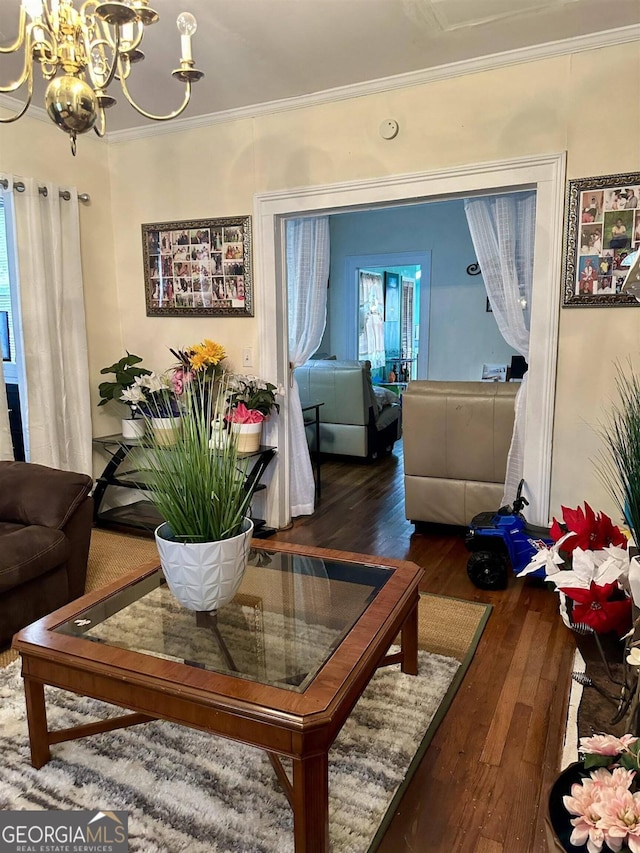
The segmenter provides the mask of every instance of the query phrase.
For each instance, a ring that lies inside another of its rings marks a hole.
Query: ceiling
[[[193,41],[193,57],[205,76],[195,87],[185,118],[219,113],[443,66],[452,63],[640,24],[640,0],[401,0],[149,0],[160,15],[160,21],[147,29],[142,47],[147,58],[133,68],[129,84],[132,95],[147,111],[165,113],[175,109],[182,101],[182,85],[171,78],[170,72],[179,65],[180,42],[175,23],[179,11],[191,11],[199,22]],[[111,132],[150,124],[126,103],[116,82],[109,91],[120,102],[108,112],[107,126]],[[19,0],[0,0],[0,44],[8,44],[16,34]],[[14,57],[3,55],[0,59],[0,84],[4,85],[16,75]],[[41,106],[44,87],[38,82],[33,104]]]

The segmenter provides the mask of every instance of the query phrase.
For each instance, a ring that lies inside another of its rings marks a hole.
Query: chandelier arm
[[[33,75],[29,76],[28,92],[28,96],[26,101],[21,110],[13,116],[6,118],[0,118],[0,123],[11,123],[21,118],[26,112],[31,104],[33,92]]]
[[[19,79],[5,86],[0,85],[0,93],[7,93],[14,92],[23,85],[27,79],[31,79],[31,88],[32,90],[33,70],[33,60],[29,52],[25,50],[24,64],[22,72]]]
[[[175,118],[182,114],[188,105],[191,97],[191,81],[185,81],[185,93],[183,103],[178,109],[167,115],[158,115],[147,112],[136,104],[129,92],[124,78],[120,78],[120,83],[123,93],[130,104],[134,109],[142,115],[147,118],[158,121],[163,121]]]
[[[19,27],[18,34],[15,41],[12,44],[5,47],[0,46],[0,53],[12,53],[19,49],[25,40],[26,26],[26,12],[25,8],[22,4],[20,8]]]
[[[93,128],[94,131],[99,138],[103,138],[105,136],[106,126],[106,120],[104,110],[105,109],[99,106],[98,111],[98,119],[96,123]],[[99,122],[100,127],[97,126]]]
[[[111,47],[113,54],[112,62],[110,70],[106,80],[102,87],[104,90],[110,85],[116,75],[118,69],[120,53],[120,31],[119,27],[115,27],[115,36],[113,37],[106,22],[101,22],[101,27],[104,39]]]

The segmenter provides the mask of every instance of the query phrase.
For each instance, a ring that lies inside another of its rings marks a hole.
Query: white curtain
[[[88,362],[83,289],[77,191],[66,188],[70,199],[61,198],[59,186],[45,183],[46,194],[39,192],[37,180],[20,178],[25,191],[14,193],[15,233],[27,394],[22,410],[27,425],[29,461],[57,468],[91,474],[91,423]]]
[[[536,194],[532,191],[465,200],[465,210],[474,247],[496,322],[505,341],[529,362],[529,317],[533,272]],[[523,475],[527,390],[527,373],[516,396],[514,429],[508,459],[503,504],[513,502],[519,482]]]
[[[330,261],[329,217],[316,217],[288,221],[286,229],[286,247],[288,302],[288,321],[290,376],[289,423],[290,453],[290,513],[292,517],[313,514],[314,508],[315,486],[303,420],[298,387],[293,375],[293,369],[305,363],[318,348],[324,331],[326,319],[327,289]]]

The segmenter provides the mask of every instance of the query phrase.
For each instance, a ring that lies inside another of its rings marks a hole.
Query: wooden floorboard
[[[538,582],[511,578],[507,590],[492,592],[477,590],[467,577],[464,529],[426,524],[417,529],[404,516],[402,449],[400,442],[391,456],[373,463],[324,458],[322,468],[322,498],[313,516],[296,519],[289,530],[278,532],[274,539],[412,560],[425,568],[423,591],[493,604],[493,611],[467,675],[403,797],[379,848],[379,853],[541,853],[546,850],[542,810],[538,807],[558,771],[575,641],[557,614],[557,596]]]

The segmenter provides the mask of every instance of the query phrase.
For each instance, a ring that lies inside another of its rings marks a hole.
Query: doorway
[[[460,198],[526,189],[536,189],[536,229],[531,320],[531,349],[529,363],[529,402],[526,419],[527,444],[523,472],[531,493],[529,516],[532,523],[542,525],[548,522],[550,490],[552,438],[557,347],[565,167],[566,155],[562,153],[501,162],[469,165],[446,171],[387,177],[360,183],[353,182],[260,194],[254,200],[256,231],[256,271],[263,284],[264,308],[260,315],[261,363],[265,372],[287,388],[289,377],[288,355],[284,343],[287,339],[287,299],[284,269],[284,224],[288,219],[329,214],[349,209],[371,209],[435,199]],[[278,446],[278,461],[267,497],[267,520],[276,527],[284,526],[289,520],[289,481],[288,401],[285,397],[282,415],[268,439]]]
[[[386,382],[394,363],[399,368],[403,348],[412,379],[427,378],[430,313],[431,251],[406,252],[349,255],[344,260],[343,277],[348,286],[340,289],[333,304],[335,289],[329,293],[327,327],[321,348],[336,354],[338,358],[359,359],[361,347],[360,287],[360,271],[369,271],[381,276],[383,296],[385,353],[383,366],[372,374],[379,382]],[[398,277],[397,316],[394,323],[393,306],[387,288],[386,272]],[[413,280],[412,324],[409,315],[408,305],[402,303],[402,293]],[[403,347],[403,328],[405,337]]]

